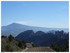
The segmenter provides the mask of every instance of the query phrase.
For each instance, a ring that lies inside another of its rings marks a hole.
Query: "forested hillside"
[[[45,33],[41,31],[37,31],[35,34],[33,31],[34,30],[29,30],[25,31],[21,33],[15,37],[17,40],[25,40],[27,42],[32,42],[40,46],[50,46],[51,44],[51,43],[55,42],[60,45],[61,44],[62,44],[66,43],[69,39],[69,34],[64,32],[65,31],[57,31]]]

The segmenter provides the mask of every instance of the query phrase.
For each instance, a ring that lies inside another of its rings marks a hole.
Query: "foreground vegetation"
[[[68,52],[69,50],[69,33],[65,33],[64,31],[58,31],[45,33],[41,31],[39,31],[35,33],[31,30],[27,31],[21,33],[15,38],[11,35],[7,36],[3,36],[5,35],[1,36],[1,51],[4,52],[9,52],[18,51],[16,52],[24,50],[26,47],[26,43],[31,43],[32,44],[32,48],[35,47],[33,48],[38,47],[45,47],[43,46],[48,47],[49,47],[53,50],[57,52]]]
[[[26,48],[26,43],[23,41],[21,41],[15,40],[13,36],[11,34],[10,36],[6,37],[8,36],[1,36],[1,51],[4,52],[10,52],[17,51],[21,51],[21,50]]]
[[[57,52],[69,52],[69,43],[68,42],[65,44],[59,45],[55,43],[52,43],[50,47],[52,49]]]

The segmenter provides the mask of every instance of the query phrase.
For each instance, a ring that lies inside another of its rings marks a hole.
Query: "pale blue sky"
[[[69,25],[68,21],[69,22],[68,18],[69,20],[69,2],[67,1],[2,1],[1,5],[2,3],[2,26],[3,26],[13,23],[17,23],[33,26],[43,27],[54,28],[68,28],[68,23]]]

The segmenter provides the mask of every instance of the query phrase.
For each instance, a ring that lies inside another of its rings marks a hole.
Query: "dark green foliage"
[[[18,47],[22,48],[20,49],[25,49],[26,47],[26,46],[25,42],[21,41],[18,43]]]
[[[69,51],[69,33],[65,33],[62,31],[56,31],[55,34],[58,38],[61,38],[56,41],[58,42],[53,42],[50,47],[54,50],[58,52],[61,51],[59,52]],[[58,43],[59,41],[59,45]]]
[[[58,45],[56,43],[52,43],[51,46],[52,49],[56,51],[59,51]]]
[[[1,38],[7,38],[7,36],[2,35]]]
[[[11,41],[15,38],[11,35],[8,36],[9,41]]]
[[[60,45],[56,44],[57,43],[52,43],[50,47],[54,50],[58,52],[62,52],[67,51],[65,52],[69,51],[69,47],[68,43]]]
[[[19,42],[18,45],[18,47],[23,48],[23,46],[22,42]]]
[[[6,50],[7,51],[11,51],[9,52],[13,51],[8,43],[5,48]]]
[[[26,43],[23,41],[19,41],[15,39],[14,38],[11,34],[9,37],[3,36],[1,36],[1,51],[4,52],[10,52],[15,51],[19,51],[26,48]],[[18,45],[19,45],[19,46],[18,47]]]
[[[32,43],[32,47],[40,47],[36,44]]]

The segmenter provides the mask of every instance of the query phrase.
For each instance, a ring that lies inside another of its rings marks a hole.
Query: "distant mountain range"
[[[58,31],[62,30],[66,32],[68,32],[68,28],[49,28],[39,27],[29,26],[16,23],[12,23],[12,24],[6,26],[2,26],[1,29],[2,29],[1,32],[2,30],[2,35],[6,35],[7,36],[11,34],[15,37],[16,36],[20,33],[25,31],[28,30],[33,30],[35,32],[40,31],[47,32],[51,31],[49,32],[53,31],[51,32],[55,31],[60,30]]]

